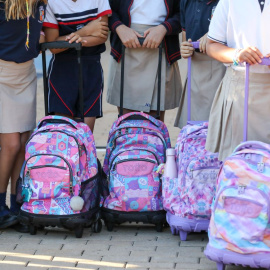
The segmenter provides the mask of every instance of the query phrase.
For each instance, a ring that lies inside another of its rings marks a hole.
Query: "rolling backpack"
[[[216,179],[222,162],[218,161],[218,154],[209,152],[205,148],[206,139],[208,130],[208,122],[200,122],[190,121],[191,117],[191,57],[188,58],[188,84],[187,88],[188,104],[188,124],[180,131],[175,148],[176,152],[176,160],[178,171],[178,177],[173,179],[163,177],[163,202],[164,208],[167,212],[166,216],[168,224],[170,225],[172,234],[179,234],[181,239],[185,241],[189,232],[196,232],[207,231],[211,214],[211,205],[213,197],[215,193],[216,185]],[[193,48],[199,48],[199,42],[193,42]]]
[[[123,115],[123,96],[124,62],[124,45],[123,52],[121,71],[120,117],[114,122],[110,131],[107,146],[103,169],[107,177],[108,193],[104,200],[102,211],[102,216],[109,231],[112,231],[115,224],[120,224],[126,222],[139,222],[155,224],[157,231],[162,231],[163,226],[166,222],[166,214],[163,209],[162,200],[162,183],[161,175],[156,170],[159,165],[165,162],[165,157],[166,149],[170,147],[170,140],[168,130],[164,123],[145,113],[135,112]],[[159,46],[158,86],[158,112],[157,119],[160,115],[161,68],[162,50],[162,46]],[[143,40],[139,39],[142,45]]]
[[[17,201],[22,203],[21,209],[18,218],[23,223],[29,225],[30,229],[30,234],[36,234],[37,228],[47,226],[54,226],[63,227],[67,229],[74,230],[77,238],[82,237],[84,226],[92,226],[93,231],[100,232],[102,225],[100,218],[100,213],[101,167],[97,159],[94,138],[88,126],[82,122],[77,122],[66,117],[58,116],[45,116],[39,123],[26,144],[26,148],[25,161],[21,172],[21,176],[17,184]],[[81,72],[80,59],[81,44],[70,44],[66,42],[53,42],[42,44],[43,58],[43,70],[45,91],[45,114],[48,115],[47,98],[47,83],[45,53],[45,49],[56,48],[75,48],[78,52],[79,71]],[[80,86],[80,111],[81,117],[80,121],[83,121],[83,106],[82,89]]]
[[[212,215],[209,228],[209,242],[205,251],[205,255],[211,260],[216,261],[218,270],[225,270],[225,264],[233,264],[247,266],[254,268],[263,268],[270,269],[270,145],[259,141],[247,141],[248,105],[249,81],[249,64],[246,65],[245,96],[244,131],[244,142],[237,146],[231,155],[225,160],[222,168],[218,176],[216,193],[212,208]],[[270,60],[264,57],[261,64],[266,65],[270,65]]]

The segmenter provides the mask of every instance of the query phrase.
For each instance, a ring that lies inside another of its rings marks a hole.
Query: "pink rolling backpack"
[[[233,264],[247,266],[255,268],[265,268],[270,270],[270,145],[259,141],[247,141],[248,111],[249,75],[249,66],[247,63],[246,72],[245,101],[244,126],[244,142],[237,146],[233,153],[226,159],[218,176],[217,186],[217,190],[212,207],[212,215],[209,228],[209,243],[205,251],[205,255],[211,260],[217,262],[217,270],[225,270],[225,264]],[[270,60],[266,57],[262,62],[263,65],[270,65]]]
[[[181,131],[178,137],[176,145],[176,159],[178,171],[178,177],[173,179],[163,178],[163,202],[164,208],[167,212],[166,218],[171,228],[172,234],[180,234],[181,240],[185,241],[189,232],[196,232],[207,231],[211,214],[211,205],[213,197],[215,193],[216,185],[216,179],[222,163],[218,159],[218,154],[208,152],[205,148],[206,139],[208,130],[208,122],[198,122],[190,121],[191,117],[191,58],[188,58],[188,123]],[[199,48],[199,42],[193,42],[193,48]]]
[[[135,112],[123,115],[123,94],[124,64],[124,45],[123,50],[121,74],[122,79],[121,84],[120,107],[120,117],[113,124],[109,134],[105,159],[103,168],[107,178],[108,191],[107,195],[104,199],[102,210],[102,217],[105,221],[108,230],[112,231],[115,224],[120,224],[126,222],[140,222],[154,224],[157,231],[162,231],[163,226],[166,222],[166,214],[163,209],[162,198],[162,179],[160,174],[156,170],[160,163],[164,163],[166,158],[166,149],[170,147],[170,140],[167,128],[164,123],[145,113]],[[162,45],[159,49],[158,90],[157,109],[158,113],[157,118],[159,118],[160,112],[160,87],[161,73]],[[139,39],[141,43],[144,41]]]
[[[18,217],[22,223],[29,225],[31,234],[36,234],[37,228],[47,226],[57,226],[66,228],[75,231],[76,238],[82,237],[84,226],[92,226],[93,231],[100,232],[102,224],[100,218],[101,167],[98,162],[96,152],[95,144],[93,136],[88,126],[82,122],[78,123],[66,117],[58,116],[47,116],[41,119],[26,145],[25,162],[22,169],[20,178],[17,183],[17,201],[23,204]],[[71,48],[75,47],[79,52],[81,44],[71,44],[64,42],[53,42],[42,44],[43,55],[47,48]],[[81,106],[81,116],[83,118],[83,106]],[[45,101],[47,101],[46,86],[45,88]],[[47,105],[46,107],[46,115],[48,115]],[[80,87],[80,95],[82,92]],[[45,83],[47,79],[45,76]]]

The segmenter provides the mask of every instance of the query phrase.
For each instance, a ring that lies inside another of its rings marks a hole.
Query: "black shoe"
[[[25,233],[29,233],[30,231],[29,226],[25,224],[19,223],[16,224],[11,227],[18,232]]]
[[[5,229],[12,226],[13,225],[17,224],[18,222],[17,216],[11,213],[8,208],[7,206],[1,206],[0,208],[0,212],[5,211],[9,212],[6,215],[2,216],[0,216],[0,229]]]

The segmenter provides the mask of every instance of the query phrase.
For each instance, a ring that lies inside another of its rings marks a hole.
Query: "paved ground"
[[[207,234],[192,234],[188,236],[188,241],[181,242],[179,236],[172,236],[168,227],[161,233],[157,233],[153,226],[149,226],[141,224],[125,224],[114,228],[113,232],[108,232],[104,226],[100,234],[91,233],[91,229],[85,229],[82,239],[76,239],[73,233],[65,230],[49,228],[39,232],[34,236],[18,233],[11,229],[0,231],[0,270],[15,270],[32,269],[36,270],[40,269],[51,270],[63,269],[70,270],[88,270],[93,269],[98,270],[133,269],[150,270],[161,269],[165,270],[174,269],[193,269],[216,270],[216,265],[205,258],[203,252],[208,240]],[[111,125],[117,116],[116,109],[112,106],[108,105],[105,100],[106,92],[104,95],[104,117],[97,121],[94,134],[97,146],[105,146]],[[166,115],[166,123],[170,132],[173,146],[175,144],[179,129],[173,127],[176,110],[170,110]],[[43,111],[42,82],[39,80],[38,101],[38,120],[43,116]],[[102,59],[105,77],[105,90],[106,88],[107,66],[109,55],[105,53]],[[185,76],[186,68],[185,60],[181,60],[179,64],[183,77]],[[225,269],[230,270],[242,270],[247,268],[229,266]],[[103,158],[104,152],[98,152],[99,158]]]

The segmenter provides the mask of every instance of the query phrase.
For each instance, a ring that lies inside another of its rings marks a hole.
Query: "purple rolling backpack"
[[[226,159],[220,172],[218,178],[216,195],[212,207],[212,215],[209,228],[209,242],[205,251],[205,255],[211,260],[217,262],[217,270],[225,270],[225,264],[233,264],[247,266],[255,268],[265,268],[270,270],[270,145],[259,141],[247,141],[248,111],[249,77],[249,66],[247,63],[246,70],[245,101],[244,124],[244,142],[237,146],[233,153]],[[264,58],[261,64],[266,65],[270,65],[270,59]]]
[[[159,47],[158,83],[157,114],[156,118],[144,113],[136,112],[123,115],[123,105],[124,57],[124,46],[122,47],[123,53],[121,71],[120,115],[120,117],[113,124],[109,134],[105,159],[103,168],[107,178],[108,193],[104,200],[102,210],[102,216],[109,231],[113,230],[114,224],[120,224],[126,222],[139,222],[148,223],[156,225],[157,231],[162,231],[163,226],[166,222],[166,214],[163,208],[162,199],[162,179],[160,174],[156,170],[159,165],[165,162],[166,156],[166,149],[170,147],[170,140],[168,131],[166,125],[162,122],[158,120],[160,115],[161,66],[162,52],[162,46]],[[139,39],[142,45],[144,39]]]
[[[187,91],[188,99],[188,123],[181,131],[178,137],[176,145],[176,159],[178,171],[178,177],[174,179],[163,178],[163,202],[164,208],[167,212],[167,221],[171,228],[172,234],[180,234],[181,240],[185,241],[189,232],[196,232],[207,231],[211,214],[211,205],[213,197],[215,193],[217,176],[222,163],[218,159],[218,154],[208,152],[205,148],[206,139],[208,130],[208,122],[200,122],[190,121],[191,117],[191,57],[188,58],[188,86]],[[199,47],[199,42],[193,42],[194,49]]]
[[[79,123],[66,117],[58,116],[47,116],[41,119],[26,145],[25,162],[21,171],[21,176],[17,183],[17,201],[22,203],[21,210],[18,217],[22,223],[29,225],[30,229],[30,234],[36,234],[38,228],[46,226],[54,226],[63,227],[75,231],[76,238],[82,237],[84,226],[92,226],[93,231],[100,232],[102,225],[100,218],[101,167],[97,159],[94,138],[88,126],[83,123],[83,105],[80,108],[81,119]],[[42,44],[44,67],[46,67],[45,54],[45,50],[49,48],[74,48],[80,52],[81,44],[70,44],[66,42],[53,42]],[[46,81],[47,83],[46,71],[43,70],[45,91],[45,104],[47,101]],[[48,115],[47,103],[45,106],[45,114]],[[79,72],[80,70],[80,56],[78,52]],[[80,88],[80,94],[82,98],[82,88]],[[80,106],[82,103],[83,99],[80,99]]]

